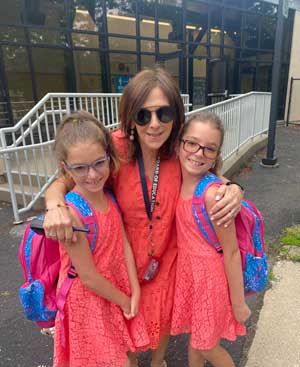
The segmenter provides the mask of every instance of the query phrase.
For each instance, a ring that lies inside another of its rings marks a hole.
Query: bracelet
[[[57,209],[58,208],[62,208],[63,207],[69,209],[69,207],[70,206],[66,205],[57,204],[55,207],[51,208],[46,208],[45,210],[46,212]]]
[[[244,187],[240,184],[236,182],[232,181],[228,181],[225,185],[227,186],[234,185],[232,184],[239,186],[242,191],[245,192],[245,191]]]

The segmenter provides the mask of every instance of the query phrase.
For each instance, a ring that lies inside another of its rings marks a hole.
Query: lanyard
[[[158,155],[152,184],[151,199],[151,203],[150,203],[145,174],[144,165],[141,150],[138,153],[138,161],[139,173],[140,175],[143,194],[145,208],[148,218],[150,222],[149,226],[150,234],[150,242],[151,248],[148,252],[149,256],[153,255],[154,251],[153,249],[154,245],[152,241],[152,215],[154,210],[156,199],[158,187],[159,180],[160,166],[160,158]]]

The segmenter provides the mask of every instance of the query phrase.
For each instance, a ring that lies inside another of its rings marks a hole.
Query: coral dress
[[[171,319],[172,313],[177,253],[177,246],[175,222],[176,205],[181,183],[181,174],[179,164],[175,157],[161,161],[158,189],[155,208],[153,214],[153,229],[154,255],[160,258],[161,265],[157,275],[149,284],[141,284],[141,300],[140,309],[144,316],[150,340],[148,347],[142,349],[156,349],[162,336],[170,334]],[[149,222],[145,208],[138,166],[138,162],[128,163],[123,160],[118,174],[113,183],[113,189],[122,212],[124,225],[135,257],[140,282],[150,260],[147,252],[149,244]],[[126,159],[126,143],[120,131],[115,131],[113,135],[114,142],[120,155]],[[148,193],[152,190],[152,182],[147,178]]]
[[[122,367],[127,358],[126,353],[129,350],[135,351],[137,347],[141,347],[149,343],[144,321],[140,313],[130,321],[125,320],[120,307],[94,293],[83,285],[79,277],[75,278],[69,291],[64,309],[65,313],[64,326],[66,340],[65,349],[61,343],[61,320],[58,313],[55,324],[54,361],[54,367]],[[106,213],[95,211],[99,225],[99,236],[93,253],[93,257],[97,270],[123,292],[130,296],[130,289],[123,251],[123,245],[121,217],[116,206],[108,195],[109,201],[109,207]],[[67,275],[70,265],[70,260],[62,245],[61,248],[61,268],[58,289]]]
[[[225,338],[232,341],[235,340],[237,335],[245,335],[245,326],[237,322],[234,318],[230,301],[229,290],[223,262],[219,254],[202,237],[198,229],[192,214],[192,199],[186,200],[179,197],[176,213],[176,221],[178,241],[178,256],[173,316],[171,333],[174,335],[184,333],[191,333],[191,346],[196,349],[208,350],[215,346],[220,338]]]

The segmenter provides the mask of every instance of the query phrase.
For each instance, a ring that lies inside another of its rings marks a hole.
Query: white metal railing
[[[187,117],[199,111],[210,111],[219,115],[225,127],[225,136],[222,151],[222,156],[223,160],[228,159],[231,155],[239,150],[239,148],[249,140],[262,133],[268,130],[271,99],[271,93],[265,92],[249,92],[227,100],[186,113],[186,117]]]
[[[92,113],[109,128],[115,128],[118,124],[118,105],[121,94],[51,94],[46,95],[38,104],[13,127],[0,129],[0,136],[1,142],[0,155],[3,159],[10,192],[15,221],[19,222],[21,214],[31,209],[37,201],[43,194],[56,175],[56,163],[53,156],[52,145],[58,123],[65,114],[78,109],[86,109]],[[271,97],[271,93],[257,92],[251,92],[227,100],[186,113],[186,117],[198,111],[213,111],[221,117],[226,131],[222,155],[225,160],[239,149],[242,145],[255,136],[268,130]],[[182,95],[187,112],[189,108],[189,95]]]
[[[118,116],[119,112],[118,110],[121,93],[50,93],[45,96],[14,126],[0,129],[0,157],[4,162],[4,170],[7,177],[11,198],[15,221],[17,223],[20,219],[19,215],[31,209],[37,201],[43,194],[56,175],[56,163],[53,156],[52,146],[58,125],[63,116],[73,111],[84,109],[90,112],[108,128],[113,129],[117,127],[119,123]],[[190,109],[189,94],[181,94],[186,112]]]

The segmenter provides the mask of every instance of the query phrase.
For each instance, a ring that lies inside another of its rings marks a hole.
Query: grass
[[[293,226],[286,228],[280,237],[280,241],[279,254],[281,258],[297,262],[300,262],[300,250],[297,249],[300,248],[300,225],[293,225]]]

